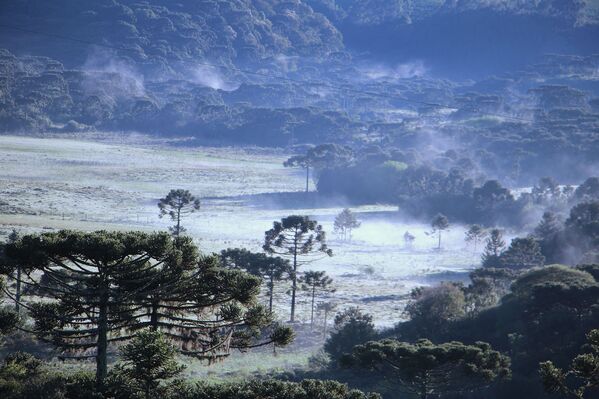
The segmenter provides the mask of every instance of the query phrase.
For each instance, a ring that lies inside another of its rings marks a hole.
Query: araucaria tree
[[[466,345],[460,342],[451,342],[440,344],[434,344],[428,340],[422,339],[413,344],[390,339],[378,341],[372,341],[355,347],[352,354],[344,357],[341,363],[345,365],[377,371],[390,379],[399,389],[409,393],[418,395],[421,399],[451,393],[464,393],[474,391],[489,385],[495,380],[510,377],[510,359],[491,348],[489,344],[480,342],[473,345]]]
[[[438,247],[436,248],[440,249],[441,247],[441,239],[442,231],[449,229],[449,222],[447,217],[442,214],[437,214],[433,219],[431,223],[431,225],[433,229],[432,233],[434,234],[437,233],[438,237]]]
[[[466,231],[465,236],[465,242],[473,242],[474,252],[476,252],[479,241],[480,242],[486,237],[487,233],[480,225],[475,224],[470,226],[468,230]]]
[[[269,307],[269,311],[272,312],[275,283],[281,281],[288,279],[292,271],[290,260],[279,257],[268,256],[262,253],[254,253],[245,249],[236,248],[234,249],[229,249],[221,251],[220,259],[224,267],[229,268],[237,268],[259,277],[265,280],[268,288]]]
[[[43,302],[24,304],[35,321],[34,331],[40,339],[55,345],[63,352],[63,358],[96,358],[96,383],[101,388],[107,373],[107,354],[111,343],[130,340],[141,329],[160,330],[187,355],[211,359],[227,356],[232,348],[244,348],[269,343],[286,344],[293,338],[290,329],[273,326],[269,312],[254,303],[259,291],[260,279],[241,271],[220,268],[215,258],[200,257],[190,239],[183,238],[173,239],[168,233],[112,232],[101,231],[90,233],[62,231],[57,233],[25,236],[6,248],[7,256],[24,266],[24,283],[34,288],[46,298]],[[269,339],[261,343],[255,343],[265,329],[270,329]]]
[[[290,321],[294,323],[295,319],[296,296],[298,276],[298,268],[302,265],[311,262],[324,256],[332,256],[333,252],[328,247],[326,243],[326,235],[321,225],[316,221],[311,219],[307,216],[292,215],[282,219],[273,223],[273,228],[265,232],[265,239],[263,247],[264,251],[270,254],[276,254],[291,260],[292,266],[291,281],[292,279],[291,300],[291,310]]]
[[[311,296],[311,315],[310,324],[312,329],[314,322],[315,299],[318,291],[323,292],[333,292],[336,290],[331,287],[333,280],[323,271],[307,271],[301,279],[302,286],[302,290],[309,292]]]
[[[175,224],[169,228],[174,237],[179,237],[186,229],[181,224],[181,219],[186,216],[200,209],[200,200],[192,195],[188,190],[178,189],[172,189],[167,195],[167,196],[159,200],[158,206],[160,211],[159,216],[161,217],[168,215]]]
[[[150,399],[159,386],[161,381],[175,377],[184,369],[184,366],[178,364],[175,359],[176,351],[175,347],[170,343],[162,333],[158,331],[145,330],[140,333],[121,349],[122,358],[124,362],[121,368],[123,374],[133,380],[137,384],[137,389],[143,393],[145,399]]]
[[[349,238],[351,241],[352,234],[352,230],[360,227],[361,223],[357,219],[354,213],[350,209],[346,208],[335,217],[334,224],[334,231],[338,234],[345,240]]]
[[[483,267],[495,268],[501,266],[500,256],[506,245],[505,241],[503,239],[503,235],[499,229],[491,229],[489,236],[486,240],[486,245],[482,257],[482,263]]]

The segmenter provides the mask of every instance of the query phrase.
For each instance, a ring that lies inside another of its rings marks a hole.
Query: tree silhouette
[[[324,271],[307,271],[304,275],[300,280],[302,284],[302,290],[310,292],[311,298],[311,315],[310,324],[312,329],[314,321],[315,299],[317,291],[326,292],[333,292],[336,290],[330,287],[333,281],[330,277],[328,277]]]
[[[308,149],[305,155],[300,155],[291,157],[283,163],[285,167],[300,167],[306,169],[306,181],[305,192],[309,192],[309,182],[310,168],[318,168],[322,169],[326,168],[330,168],[348,163],[353,158],[353,153],[351,149],[347,147],[334,144],[322,144]]]
[[[295,312],[298,271],[299,266],[315,260],[323,256],[332,256],[333,252],[328,247],[326,243],[326,236],[322,226],[315,221],[306,216],[291,215],[273,223],[273,228],[265,232],[265,238],[263,249],[270,254],[276,254],[291,259],[293,267],[291,277],[292,281],[291,302],[291,312],[290,321],[295,322]]]
[[[501,266],[500,259],[501,253],[505,247],[506,243],[503,239],[503,235],[499,229],[491,229],[489,236],[486,240],[486,245],[483,254],[481,258],[483,267],[495,268]]]
[[[346,208],[335,217],[334,224],[334,231],[341,236],[342,236],[345,241],[348,237],[351,241],[352,231],[354,229],[360,227],[361,223],[357,219],[354,213],[350,209]]]
[[[408,248],[412,247],[413,244],[415,240],[415,236],[413,235],[408,231],[406,231],[403,236],[405,246]]]
[[[292,339],[292,330],[274,325],[269,312],[254,303],[259,291],[260,279],[239,270],[227,270],[220,267],[216,257],[198,257],[196,247],[187,238],[173,239],[167,233],[105,232],[83,233],[63,231],[56,233],[26,236],[6,248],[7,255],[24,265],[24,270],[41,271],[52,284],[46,284],[38,277],[39,273],[25,272],[25,283],[35,288],[46,297],[45,301],[25,306],[35,321],[34,332],[43,340],[61,348],[63,358],[96,358],[96,383],[101,388],[107,373],[107,356],[109,345],[133,338],[138,330],[149,327],[154,330],[162,330],[169,339],[177,343],[183,354],[211,360],[227,357],[233,348],[246,348],[268,344],[284,345]],[[265,341],[256,343],[264,334],[269,338]]]
[[[269,307],[271,313],[273,309],[273,302],[275,282],[282,281],[288,279],[292,271],[291,265],[289,260],[278,257],[274,257],[259,253],[254,253],[247,250],[238,248],[234,249],[229,249],[221,251],[220,260],[226,268],[239,268],[266,280],[268,289]]]
[[[501,254],[500,257],[501,266],[513,269],[527,269],[544,265],[545,258],[541,252],[539,243],[532,237],[528,237],[524,238],[516,238],[512,240],[508,249]]]
[[[449,222],[447,218],[447,217],[442,214],[437,214],[433,219],[431,223],[431,225],[433,229],[432,234],[433,234],[437,233],[438,237],[438,247],[436,248],[440,249],[441,247],[441,237],[442,231],[449,229]]]
[[[337,304],[334,303],[329,301],[330,302],[321,302],[317,304],[317,309],[318,311],[322,311],[324,313],[323,332],[323,336],[325,339],[327,334],[328,320],[328,315],[336,309],[337,305]]]
[[[486,386],[498,379],[510,377],[509,358],[492,349],[488,343],[477,342],[473,345],[466,345],[460,342],[450,342],[436,345],[426,339],[422,339],[413,344],[390,339],[378,341],[372,341],[355,347],[352,354],[341,359],[343,365],[378,371],[391,379],[399,389],[409,393],[418,395],[421,399],[425,399],[432,395],[471,392]]]
[[[169,228],[174,237],[179,237],[186,229],[181,224],[181,219],[186,216],[200,209],[200,200],[193,196],[188,190],[178,189],[172,189],[167,195],[167,196],[159,200],[158,206],[160,211],[159,215],[161,218],[167,214],[175,224],[175,225]]]
[[[20,314],[20,306],[22,291],[22,265],[18,263],[13,262],[8,258],[4,254],[3,249],[0,253],[0,272],[5,275],[15,279],[15,300],[15,311]],[[15,243],[19,238],[19,234],[16,229],[13,229],[8,237],[7,244]]]
[[[479,225],[476,224],[469,227],[465,234],[466,235],[465,240],[465,241],[470,242],[472,242],[474,246],[474,252],[476,252],[477,247],[478,243],[484,239],[488,233]]]

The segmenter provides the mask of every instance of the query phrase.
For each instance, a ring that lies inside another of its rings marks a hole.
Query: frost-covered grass
[[[272,226],[272,222],[290,214],[307,214],[317,219],[329,234],[329,245],[336,255],[303,266],[303,270],[324,270],[333,277],[337,291],[319,299],[336,301],[339,309],[356,305],[373,314],[377,326],[390,326],[401,319],[407,295],[412,288],[435,279],[463,278],[466,272],[478,264],[479,258],[464,241],[464,227],[455,226],[443,234],[443,249],[436,250],[436,238],[427,234],[430,230],[429,225],[401,220],[394,206],[374,205],[353,208],[363,225],[354,232],[352,242],[339,240],[332,232],[334,217],[343,206],[302,209],[286,205],[274,194],[257,194],[301,191],[304,186],[304,172],[283,168],[285,154],[263,150],[245,150],[233,148],[181,148],[172,146],[74,140],[63,138],[46,139],[26,137],[0,136],[0,233],[6,234],[13,226],[26,232],[67,228],[87,230],[106,229],[162,230],[168,228],[168,220],[158,218],[156,202],[172,188],[184,188],[203,198],[201,211],[184,220],[184,225],[204,252],[215,252],[228,247],[244,247],[257,251],[261,248],[264,232]],[[280,286],[276,296],[276,310],[282,320],[288,320],[288,287]],[[292,353],[271,360],[283,367],[300,359],[305,360],[309,355]],[[305,321],[309,318],[309,296],[299,293],[299,319]],[[416,237],[413,248],[405,248],[402,237],[407,230]],[[234,361],[246,362],[249,370],[258,366],[249,356]]]

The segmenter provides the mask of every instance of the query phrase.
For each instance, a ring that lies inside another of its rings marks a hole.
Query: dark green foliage
[[[542,253],[545,257],[548,263],[552,263],[558,261],[561,257],[560,250],[561,242],[565,239],[561,235],[563,228],[563,224],[557,215],[552,212],[544,212],[541,220],[535,229],[534,234],[535,238],[539,241]]]
[[[261,399],[265,398],[272,399],[371,399],[378,399],[381,397],[376,394],[366,394],[356,390],[351,390],[345,385],[335,381],[305,380],[298,383],[287,382],[272,380],[260,381],[255,380],[236,384],[221,384],[215,385],[199,384],[192,395],[189,399]]]
[[[487,386],[495,380],[510,377],[510,358],[492,349],[488,343],[478,342],[473,345],[465,345],[460,342],[450,342],[436,345],[426,339],[422,339],[413,344],[389,339],[378,341],[373,341],[355,347],[351,355],[342,359],[345,365],[371,370],[375,370],[380,373],[381,378],[385,377],[400,390],[418,395],[422,399],[435,395],[455,392],[462,393],[470,392]]]
[[[459,319],[465,315],[466,309],[466,299],[461,285],[454,283],[442,283],[437,286],[416,288],[411,293],[411,301],[406,305],[405,312],[409,317],[412,322],[411,327],[415,329],[420,336],[432,338],[440,335],[447,329],[448,323]]]
[[[316,221],[311,219],[307,216],[292,215],[282,219],[280,222],[276,221],[273,224],[273,228],[265,232],[265,238],[263,247],[264,251],[270,254],[274,254],[291,259],[293,268],[291,276],[292,283],[291,296],[291,312],[290,321],[294,323],[295,317],[296,294],[298,275],[298,267],[315,260],[320,257],[325,256],[332,256],[333,252],[328,247],[326,243],[326,235],[321,225]]]
[[[507,250],[502,253],[499,258],[500,267],[508,268],[517,270],[526,269],[543,266],[545,263],[545,258],[541,251],[540,245],[534,237],[527,237],[525,238],[514,238]]]
[[[170,379],[178,375],[185,368],[175,360],[176,350],[167,340],[161,332],[157,331],[146,330],[140,332],[126,345],[121,350],[123,363],[121,371],[124,375],[135,381],[140,391],[143,392],[145,399],[149,399],[156,396],[156,391],[162,380]]]
[[[12,309],[10,309],[3,305],[1,298],[0,300],[0,345],[2,342],[2,336],[12,332],[19,323],[20,319],[18,313]],[[4,297],[5,284],[4,278],[0,277],[0,291]]]
[[[376,338],[376,332],[374,328],[373,319],[371,315],[362,312],[359,308],[351,307],[336,315],[334,322],[334,329],[330,336],[324,344],[324,350],[329,356],[333,365],[336,365],[343,355],[350,353],[353,347]]]
[[[587,334],[588,348],[589,350],[582,354],[577,355],[572,361],[569,368],[565,371],[557,367],[550,361],[546,361],[539,364],[539,371],[545,390],[549,393],[558,393],[568,397],[579,399],[590,398],[595,397],[599,392],[599,330],[596,329],[591,331]]]
[[[158,205],[160,212],[159,216],[162,217],[168,215],[175,224],[175,225],[169,228],[173,235],[173,236],[178,238],[186,229],[181,224],[181,219],[200,209],[200,200],[192,195],[188,190],[178,189],[173,189],[168,193],[166,197],[160,199]]]

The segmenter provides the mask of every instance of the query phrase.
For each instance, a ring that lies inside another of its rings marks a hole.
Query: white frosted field
[[[324,270],[333,277],[337,291],[320,300],[338,301],[340,307],[354,305],[374,314],[377,326],[390,326],[401,319],[406,296],[414,286],[444,279],[464,279],[468,270],[478,265],[480,255],[464,242],[464,228],[454,225],[449,232],[444,233],[442,250],[436,250],[436,238],[425,234],[431,230],[428,225],[401,220],[394,206],[365,206],[353,208],[363,225],[354,232],[352,242],[340,241],[332,232],[333,219],[343,205],[305,209],[292,209],[271,193],[302,191],[305,183],[303,171],[286,169],[282,165],[288,154],[271,150],[227,148],[189,148],[139,139],[90,141],[66,138],[43,139],[30,137],[0,136],[0,232],[5,235],[13,226],[26,232],[70,228],[87,230],[104,229],[128,229],[159,230],[168,228],[168,220],[158,218],[157,200],[173,188],[185,188],[202,198],[202,209],[182,222],[204,252],[213,252],[229,247],[243,247],[259,251],[265,230],[271,228],[272,222],[290,214],[311,215],[323,224],[335,255],[308,265],[303,269]],[[277,311],[282,319],[287,320],[288,294],[282,285],[277,294]],[[302,294],[299,307],[300,319],[305,320],[309,315],[307,300]],[[404,248],[403,235],[407,230],[417,238],[411,249]]]

